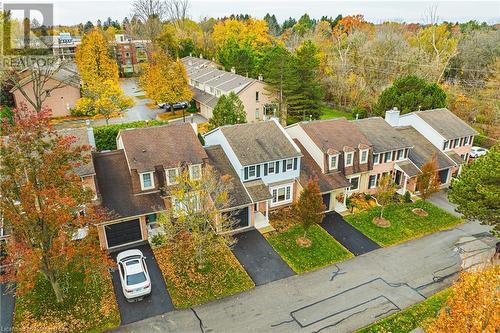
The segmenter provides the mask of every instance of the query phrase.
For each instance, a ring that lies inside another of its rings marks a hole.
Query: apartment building
[[[151,41],[147,40],[136,40],[124,34],[116,34],[114,43],[113,44],[115,56],[119,67],[120,75],[125,77],[140,73],[141,64],[148,61],[149,57],[148,51]]]

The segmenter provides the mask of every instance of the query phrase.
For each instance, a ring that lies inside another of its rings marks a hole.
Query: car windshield
[[[133,285],[145,282],[146,281],[146,277],[143,271],[138,273],[132,274],[127,276],[127,285]]]

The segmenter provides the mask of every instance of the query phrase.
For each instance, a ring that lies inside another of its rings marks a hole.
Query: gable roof
[[[373,145],[374,153],[378,153],[412,147],[412,145],[395,129],[390,125],[381,117],[373,117],[364,119],[353,121],[356,126],[368,139]]]
[[[409,158],[419,169],[435,155],[437,159],[438,165],[438,169],[445,169],[456,165],[448,156],[435,146],[421,134],[415,129],[411,126],[406,126],[402,127],[396,127],[396,130],[408,140],[413,143],[413,148],[409,152]]]
[[[124,150],[130,169],[140,172],[154,171],[155,166],[161,166],[165,169],[177,167],[182,163],[197,164],[201,164],[208,157],[190,123],[182,123],[182,124],[166,125],[141,128],[125,129],[120,130],[118,137],[122,139]]]
[[[64,84],[62,87],[67,86],[71,86],[80,89],[80,75],[76,64],[72,63],[68,63],[61,67],[55,72],[51,74],[51,78],[54,80]],[[26,68],[20,72],[21,75],[25,75],[23,79],[19,81],[19,86],[23,87],[24,86],[32,81],[33,79],[31,74],[28,74],[31,68]],[[41,71],[41,73],[50,74],[52,69],[46,69],[48,70]],[[13,87],[10,91],[12,93],[18,89],[17,87]],[[58,64],[52,65],[53,69],[57,69]]]
[[[321,150],[326,154],[330,148],[339,152],[344,151],[344,148],[356,148],[360,145],[368,146],[372,145],[365,135],[351,122],[348,121],[344,118],[336,118],[334,119],[323,120],[308,122],[303,122],[299,124],[318,147]]]
[[[467,136],[477,135],[479,133],[461,119],[446,108],[441,108],[439,109],[428,110],[422,111],[416,111],[415,114],[422,119],[433,128],[441,135],[447,140],[454,139]]]
[[[275,120],[271,120],[261,122],[241,124],[220,127],[219,129],[223,134],[240,162],[244,166],[259,164],[264,162],[273,161],[302,156],[300,151],[281,127]]]
[[[102,201],[101,205],[111,212],[111,220],[113,219],[136,216],[165,210],[165,204],[159,193],[154,193],[135,195],[133,193],[131,176],[129,172],[125,155],[123,149],[105,153],[93,153],[93,159],[96,171],[97,182]]]
[[[214,146],[206,147],[205,150],[208,156],[208,163],[213,167],[220,177],[226,176],[230,177],[229,183],[230,187],[228,190],[229,200],[227,207],[218,207],[219,209],[223,209],[233,207],[237,207],[251,204],[252,201],[240,180],[237,174],[226,155],[223,149],[219,144]]]

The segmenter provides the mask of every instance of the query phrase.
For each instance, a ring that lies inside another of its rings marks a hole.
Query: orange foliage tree
[[[435,155],[421,167],[421,173],[417,177],[417,188],[420,194],[420,197],[424,200],[428,199],[432,194],[439,191],[440,182],[439,178],[437,157]]]
[[[75,137],[62,136],[49,125],[49,112],[46,108],[39,113],[29,110],[24,104],[20,109],[15,110],[13,123],[4,120],[2,124],[2,134],[6,136],[0,142],[0,211],[7,228],[11,233],[7,241],[7,258],[3,264],[7,264],[7,274],[1,277],[17,283],[17,293],[21,294],[30,291],[34,286],[40,274],[49,281],[57,301],[62,302],[64,298],[64,289],[60,286],[69,268],[83,270],[89,278],[93,272],[105,274],[109,263],[107,255],[99,249],[96,231],[92,224],[102,220],[103,214],[92,207],[91,202],[93,194],[82,186],[80,178],[75,174],[74,169],[86,162],[89,157],[88,147],[77,146]],[[79,240],[73,240],[78,231],[88,229],[87,236]]]
[[[324,212],[326,208],[323,201],[317,181],[309,180],[309,181],[302,191],[298,200],[293,207],[293,215],[297,222],[301,224],[304,230],[304,233],[301,239],[307,240],[307,231],[312,225],[321,223],[324,216]]]
[[[440,312],[437,319],[425,329],[427,333],[439,333],[443,332],[452,333],[491,333],[498,332],[500,325],[500,266],[497,265],[488,267],[483,270],[462,273],[461,277],[458,283],[451,287],[451,294],[446,305]]]

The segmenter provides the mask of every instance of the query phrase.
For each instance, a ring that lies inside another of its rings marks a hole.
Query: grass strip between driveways
[[[176,308],[181,309],[204,303],[235,294],[245,291],[256,286],[246,272],[227,246],[221,242],[212,246],[206,258],[206,265],[203,270],[199,270],[194,260],[194,254],[189,250],[181,246],[171,245],[166,245],[162,247],[153,249],[154,254],[165,279],[168,291]]]
[[[447,229],[463,222],[460,218],[452,215],[432,204],[431,203],[421,200],[414,203],[406,204],[392,204],[387,206],[384,210],[384,218],[390,221],[391,225],[387,228],[383,228],[376,225],[372,222],[373,218],[380,215],[380,207],[372,208],[362,212],[346,216],[345,220],[381,246],[389,246],[426,235],[440,230]],[[416,215],[411,211],[415,208],[423,208],[429,216],[423,217]]]
[[[437,293],[424,301],[414,305],[397,313],[380,320],[368,326],[356,331],[356,333],[380,333],[384,332],[399,333],[406,333],[410,332],[418,327],[424,326],[428,324],[437,317],[439,311],[445,304],[450,292],[449,288]]]
[[[267,236],[267,239],[272,246],[296,273],[301,273],[317,269],[352,257],[352,254],[347,250],[318,225],[314,225],[310,227],[307,236],[312,242],[311,246],[307,248],[301,247],[296,243],[296,239],[303,235],[303,229],[301,225],[296,225],[285,231],[277,233]]]
[[[120,326],[120,316],[113,289],[110,275],[105,277],[95,276],[85,280],[83,272],[71,272],[66,274],[61,285],[65,293],[63,302],[57,304],[55,296],[47,279],[42,276],[39,277],[33,289],[25,294],[17,296],[15,305],[13,331],[18,332],[77,332],[94,333],[106,331]]]

